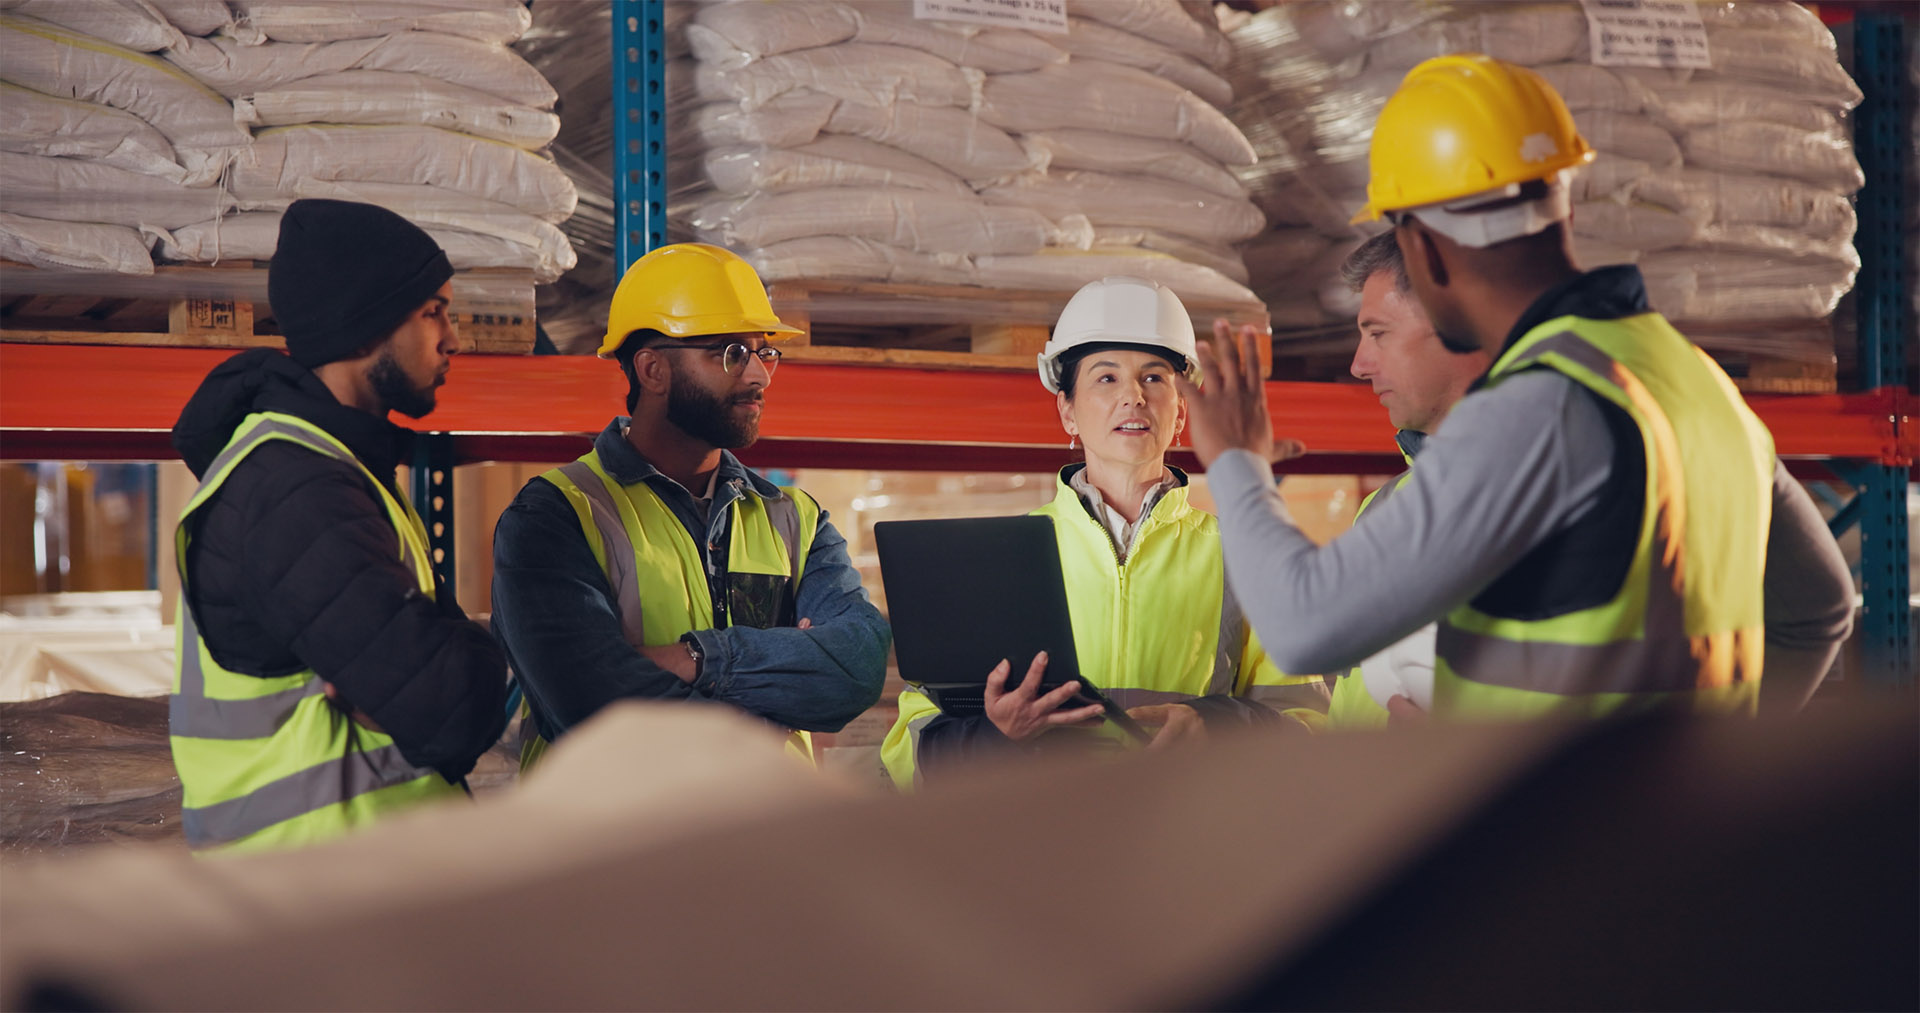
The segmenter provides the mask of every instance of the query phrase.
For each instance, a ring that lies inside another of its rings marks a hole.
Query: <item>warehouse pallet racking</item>
[[[1903,25],[1895,15],[1862,13],[1854,22],[1857,67],[1866,100],[1857,115],[1857,149],[1869,180],[1860,197],[1862,272],[1858,301],[1865,391],[1818,395],[1754,395],[1748,400],[1775,434],[1778,451],[1801,478],[1842,478],[1857,490],[1834,525],[1861,524],[1865,648],[1874,677],[1911,686],[1914,670],[1907,564],[1907,483],[1920,453],[1920,401],[1906,385],[1902,209],[1913,197],[1906,178]],[[804,354],[783,369],[761,440],[745,458],[756,466],[947,470],[1045,470],[1066,461],[1053,411],[1026,373],[941,368],[928,362],[806,361]],[[196,382],[227,352],[201,349],[0,344],[0,459],[151,459],[171,457],[165,432]],[[456,464],[487,460],[552,461],[577,456],[623,394],[622,380],[610,364],[583,357],[474,355],[457,363],[413,468],[416,499],[446,560],[451,561],[453,523],[450,471]],[[665,240],[664,39],[661,0],[613,0],[616,270]],[[1278,429],[1307,442],[1311,453],[1283,471],[1385,474],[1399,469],[1399,458],[1372,396],[1356,385],[1274,382],[1267,389]]]

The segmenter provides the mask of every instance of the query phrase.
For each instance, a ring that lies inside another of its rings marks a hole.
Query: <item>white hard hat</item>
[[[1109,276],[1083,286],[1067,303],[1037,361],[1040,378],[1048,391],[1058,393],[1062,388],[1060,357],[1077,347],[1093,344],[1135,345],[1172,352],[1180,357],[1189,378],[1198,383],[1200,373],[1195,355],[1196,339],[1191,318],[1178,297],[1169,289],[1153,281],[1125,276]]]

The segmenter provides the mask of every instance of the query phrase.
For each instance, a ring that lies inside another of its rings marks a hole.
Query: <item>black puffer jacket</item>
[[[232,671],[270,678],[310,667],[340,690],[343,704],[362,710],[391,735],[407,760],[457,781],[503,732],[506,667],[503,653],[485,629],[465,617],[448,586],[437,588],[437,602],[423,594],[413,573],[400,562],[396,535],[376,492],[353,466],[282,441],[272,441],[249,454],[231,473],[211,502],[198,511],[186,560],[188,600],[214,660]],[[372,474],[394,491],[394,469],[410,445],[412,432],[338,402],[314,374],[273,348],[238,354],[212,371],[186,406],[173,431],[173,444],[196,475],[202,475],[248,413],[278,411],[312,422],[347,445]]]

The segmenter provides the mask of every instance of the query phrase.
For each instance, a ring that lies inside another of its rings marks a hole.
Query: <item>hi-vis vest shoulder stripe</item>
[[[1645,493],[1638,537],[1626,578],[1613,600],[1562,615],[1525,620],[1487,614],[1468,604],[1456,608],[1441,622],[1436,643],[1435,708],[1454,714],[1516,716],[1571,711],[1593,715],[1658,704],[1750,713],[1755,705],[1763,657],[1762,579],[1770,514],[1773,449],[1770,436],[1717,365],[1655,313],[1608,321],[1565,317],[1543,323],[1518,340],[1489,371],[1489,388],[1527,368],[1549,368],[1568,376],[1629,414],[1644,445]]]
[[[409,765],[389,736],[360,727],[323,697],[323,682],[313,670],[266,678],[227,671],[211,655],[188,603],[186,561],[193,515],[209,501],[242,459],[269,441],[286,441],[365,470],[347,448],[322,430],[299,418],[275,413],[249,415],[210,466],[175,530],[176,554],[183,588],[176,620],[177,671],[169,704],[170,743],[183,788],[183,829],[190,847],[249,849],[309,843],[337,835],[386,811],[459,792],[436,773]],[[384,510],[396,531],[399,559],[415,574],[425,595],[436,594],[424,526],[408,504],[396,499],[368,472],[368,487],[379,490]]]
[[[1332,691],[1328,717],[1329,726],[1336,729],[1381,728],[1387,726],[1388,712],[1367,691],[1360,666],[1356,665],[1339,675]],[[1411,467],[1367,495],[1356,510],[1354,524],[1373,504],[1385,502],[1411,476]]]
[[[619,608],[624,639],[634,647],[669,645],[688,633],[718,625],[700,548],[674,513],[644,481],[624,486],[608,473],[593,450],[577,460],[540,476],[567,496],[593,554],[612,588]],[[797,488],[785,488],[776,499],[745,492],[730,503],[727,597],[724,605],[726,625],[772,626],[789,624],[800,618],[791,614],[821,513],[818,503]],[[546,740],[530,735],[522,747],[522,770],[532,767],[546,750]],[[789,738],[789,750],[812,761],[811,735],[795,730]]]

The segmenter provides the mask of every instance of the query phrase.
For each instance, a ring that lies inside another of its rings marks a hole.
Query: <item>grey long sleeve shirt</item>
[[[1350,666],[1471,599],[1528,551],[1592,510],[1612,474],[1613,438],[1595,400],[1565,376],[1544,370],[1521,374],[1462,400],[1423,448],[1419,464],[1395,494],[1368,510],[1363,523],[1324,546],[1317,546],[1291,522],[1266,463],[1248,450],[1229,451],[1214,462],[1208,476],[1220,516],[1229,581],[1271,657],[1288,671],[1330,671]],[[1852,588],[1846,565],[1806,492],[1776,463],[1765,585],[1767,678],[1809,683],[1825,671],[1851,626]]]

